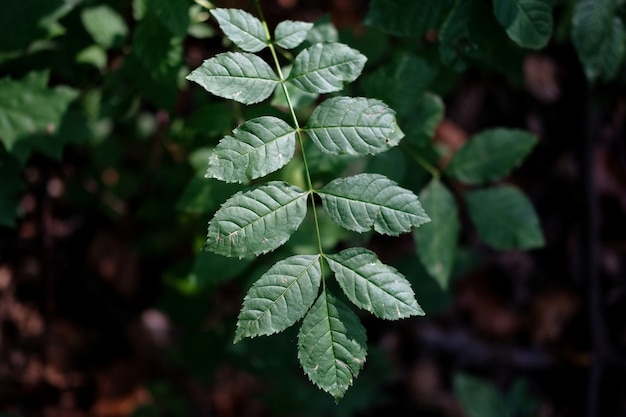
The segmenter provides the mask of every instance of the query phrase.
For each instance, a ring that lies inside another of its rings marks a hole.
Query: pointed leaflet
[[[208,236],[206,244],[209,250],[222,255],[242,258],[242,257],[262,254],[273,250],[285,243],[302,222],[306,213],[306,201],[309,194],[302,190],[284,182],[271,182],[251,190],[237,193],[225,202],[209,223]]]
[[[463,147],[458,150],[445,170],[447,174],[468,184],[478,184],[499,179],[510,173],[530,152],[537,142],[537,138],[527,132],[514,129],[500,129],[487,130],[476,135],[468,140]]]
[[[226,36],[235,43],[238,47],[247,52],[259,52],[267,46],[266,34],[261,21],[252,15],[242,10],[217,8],[209,11],[216,19],[220,27]]]
[[[396,122],[395,112],[381,101],[373,99],[344,97],[335,97],[325,101],[315,109],[304,129],[318,147],[324,152],[336,155],[346,155],[361,156],[383,152],[398,144],[403,135]]]
[[[357,376],[364,364],[366,357],[366,337],[365,330],[356,315],[347,307],[324,289],[322,293],[304,319],[298,335],[298,357],[305,372],[313,383],[330,394],[337,400],[341,398]]]
[[[286,49],[293,49],[300,45],[306,38],[308,32],[313,27],[313,23],[286,20],[279,23],[276,27],[274,35],[275,43],[279,46]]]
[[[431,222],[413,231],[414,238],[417,244],[417,254],[424,267],[443,289],[447,288],[455,258],[458,243],[460,226],[457,207],[454,197],[444,184],[435,178],[422,191],[419,196],[423,207],[431,218]]]
[[[488,189],[472,191],[466,194],[466,198],[470,216],[481,238],[494,249],[530,249],[544,246],[544,238],[540,227],[539,220],[531,203],[524,194],[515,188],[508,186],[501,186]]]
[[[390,235],[398,235],[429,221],[416,196],[409,190],[399,187],[396,183],[381,175],[365,173],[346,178],[337,179],[328,184],[319,191],[325,211],[331,219],[344,228],[358,232],[364,232],[373,229],[380,233]]]
[[[551,0],[494,0],[493,6],[495,15],[498,21],[505,29],[509,37],[521,47],[538,50],[546,46],[551,36],[553,24]]]
[[[287,79],[300,89],[313,93],[327,93],[341,90],[345,84],[354,81],[361,73],[367,58],[355,50],[341,43],[320,43],[305,49],[296,56],[292,69]]]
[[[260,279],[256,281],[248,292],[244,300],[243,306],[238,318],[235,343],[245,337],[252,337],[276,333],[284,330],[303,317],[310,308],[318,295],[321,278],[320,255],[296,255],[280,261],[270,268]]]
[[[209,158],[209,167],[206,176],[219,179],[228,182],[243,182],[264,176],[281,168],[292,158],[295,148],[295,130],[284,121],[275,117],[265,116],[247,121],[233,131],[233,137],[227,136],[222,139]]]
[[[326,258],[330,267],[333,271],[339,284],[350,301],[359,307],[369,311],[381,319],[395,320],[416,315],[424,315],[423,311],[416,301],[415,296],[410,284],[403,275],[393,268],[380,262],[375,253],[362,248],[351,248],[334,255],[327,255]]]
[[[232,99],[244,104],[253,104],[264,100],[270,96],[279,82],[276,75],[265,61],[255,55],[247,53],[236,53],[229,52],[220,54],[212,58],[204,61],[202,65],[187,76],[188,80],[196,82],[212,94],[228,99]]]

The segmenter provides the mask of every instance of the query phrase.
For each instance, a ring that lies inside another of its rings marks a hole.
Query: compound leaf
[[[510,173],[530,152],[537,142],[537,137],[527,132],[519,130],[498,128],[485,131],[469,139],[464,146],[457,151],[446,169],[446,173],[459,180],[469,184],[478,184],[499,179]]]
[[[350,177],[337,179],[329,183],[319,191],[325,211],[332,220],[346,229],[358,232],[364,232],[373,229],[381,234],[396,235],[409,231],[413,227],[428,222],[429,218],[421,206],[417,197],[409,190],[399,187],[396,183],[381,175],[365,173]]]
[[[284,166],[293,156],[295,148],[295,129],[282,120],[271,116],[264,116],[247,121],[233,131],[233,136],[227,136],[222,139],[209,158],[209,166],[206,176],[219,179],[228,182],[243,182],[258,178],[275,171]]]
[[[298,357],[305,372],[313,383],[323,390],[329,393],[337,400],[341,398],[352,383],[353,378],[357,377],[366,360],[366,333],[357,316],[345,305],[324,289],[322,293],[304,319],[298,335]]]
[[[373,99],[344,97],[336,97],[327,100],[315,109],[304,129],[319,148],[328,154],[361,156],[383,152],[398,144],[404,135],[396,123],[395,112],[381,101]]]
[[[302,222],[306,214],[306,201],[309,194],[294,186],[284,182],[271,182],[251,190],[237,193],[225,202],[209,223],[208,236],[206,245],[209,250],[222,255],[241,258],[247,256],[263,254],[273,250],[285,243]]]
[[[505,29],[509,37],[521,47],[532,49],[540,49],[546,46],[551,36],[553,24],[552,13],[552,9],[550,0],[495,0],[493,5],[495,14],[498,21]]]
[[[367,58],[356,50],[340,43],[319,43],[304,50],[297,55],[287,81],[291,81],[295,86],[305,91],[313,93],[327,93],[341,90],[345,84],[354,81],[361,73]]]
[[[211,10],[211,14],[216,18],[220,27],[226,36],[235,43],[238,47],[247,52],[259,52],[267,46],[267,41],[265,32],[261,21],[252,15],[242,10],[218,8]]]
[[[317,297],[321,280],[320,255],[296,255],[280,261],[273,266],[258,280],[254,283],[244,299],[243,306],[238,318],[234,343],[245,337],[252,337],[276,333],[284,330],[302,318],[310,308]]]
[[[0,141],[9,152],[15,147],[20,139],[37,134],[52,134],[59,128],[62,118],[72,101],[78,96],[78,92],[66,87],[57,87],[51,89],[42,84],[39,76],[35,73],[30,73],[21,80],[13,80],[9,78],[0,79]]]
[[[234,100],[244,104],[252,104],[260,102],[268,98],[273,92],[279,81],[276,75],[265,61],[254,54],[226,52],[204,61],[202,65],[187,76],[188,80],[196,82],[212,94],[225,98]]]
[[[329,266],[334,273],[339,284],[350,301],[380,318],[391,320],[395,320],[416,315],[424,315],[423,311],[416,301],[411,285],[404,276],[392,267],[381,263],[374,252],[361,248],[351,248],[342,251],[338,254],[326,256]]]
[[[455,258],[458,242],[460,226],[457,207],[454,197],[444,184],[435,178],[422,190],[419,197],[423,207],[429,214],[431,222],[413,231],[413,235],[417,244],[417,254],[424,267],[443,289],[447,289]]]
[[[496,249],[530,249],[544,246],[544,238],[540,226],[539,220],[531,203],[524,194],[515,188],[508,186],[499,186],[494,188],[471,191],[465,194],[470,216],[481,238],[488,244]]]
[[[300,45],[306,38],[308,33],[313,26],[313,23],[287,20],[279,23],[276,27],[274,35],[275,43],[279,46],[286,49],[293,49]]]

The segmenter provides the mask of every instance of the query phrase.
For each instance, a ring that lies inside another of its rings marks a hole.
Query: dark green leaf
[[[377,317],[389,320],[395,320],[416,315],[424,315],[423,311],[417,302],[410,284],[403,275],[393,268],[380,262],[375,253],[363,248],[351,248],[334,255],[327,255],[326,258],[331,269],[334,273],[339,284],[350,301],[359,307],[371,312]]]
[[[509,37],[521,47],[532,49],[540,49],[546,46],[551,37],[553,24],[552,17],[552,9],[551,0],[494,0],[494,12],[499,22],[506,30]]]
[[[361,174],[350,177],[337,179],[328,184],[319,191],[323,204],[324,209],[332,220],[344,228],[361,233],[373,229],[382,234],[395,235],[410,231],[412,227],[418,226],[429,221],[417,198],[411,191],[401,188],[394,182],[381,175],[375,174]]]
[[[205,61],[202,65],[187,76],[188,80],[196,82],[211,93],[221,97],[234,100],[244,104],[251,104],[260,102],[268,98],[278,84],[278,78],[266,62],[255,55],[247,53],[238,53],[226,52]]]
[[[313,25],[312,23],[286,20],[279,23],[276,27],[274,37],[275,43],[279,46],[286,49],[293,49],[300,45],[306,38]]]
[[[329,154],[361,156],[383,152],[398,144],[404,135],[395,121],[395,112],[379,100],[362,98],[336,97],[327,100],[317,107],[311,116],[304,130],[321,150]]]
[[[262,24],[260,20],[245,11],[237,9],[218,9],[211,10],[211,14],[216,18],[220,27],[227,37],[235,43],[238,47],[247,52],[259,52],[267,46],[267,38]]]
[[[537,138],[528,132],[512,129],[505,129],[499,128],[485,131],[470,138],[456,153],[446,169],[446,173],[459,180],[469,184],[480,184],[485,182],[497,180],[507,175],[523,161],[537,143]]]
[[[423,207],[432,221],[413,231],[419,257],[426,270],[438,283],[443,289],[447,289],[454,262],[457,249],[460,229],[459,217],[455,200],[452,194],[436,177],[420,193],[420,199]]]
[[[365,23],[388,33],[399,36],[423,36],[429,31],[439,29],[441,23],[446,13],[453,4],[453,0],[373,0],[366,18]]]
[[[468,417],[510,417],[511,415],[505,402],[503,394],[493,385],[486,381],[464,374],[455,374],[454,381],[454,392],[462,406]]]
[[[347,307],[324,289],[322,293],[304,319],[298,337],[298,357],[305,372],[314,384],[323,390],[329,393],[337,400],[341,398],[357,376],[364,364],[366,357],[366,337],[365,330],[356,315]]]
[[[285,243],[293,232],[297,229],[305,217],[307,208],[306,204],[308,193],[296,187],[284,182],[271,182],[267,184],[251,190],[237,193],[225,202],[212,219],[209,224],[208,236],[206,245],[209,250],[222,255],[241,258],[247,256],[259,255],[273,250]]]
[[[155,14],[164,27],[168,29],[173,34],[179,37],[185,37],[190,22],[189,13],[189,4],[188,0],[148,0],[148,6]]]
[[[243,305],[237,321],[237,329],[234,341],[236,343],[245,337],[252,337],[276,333],[284,330],[302,318],[313,304],[318,294],[321,278],[320,255],[296,255],[280,261],[270,268],[270,270],[254,283],[244,299]]]
[[[524,194],[517,189],[509,186],[500,186],[482,190],[471,191],[466,194],[466,198],[470,216],[481,238],[494,249],[530,249],[544,246],[544,239],[539,220],[531,203]]]
[[[297,55],[287,81],[291,81],[295,86],[305,91],[313,93],[327,93],[341,90],[345,84],[354,81],[361,73],[367,58],[355,50],[343,44],[337,43],[321,43],[312,46],[304,50]]]
[[[210,157],[207,177],[216,178],[228,182],[243,182],[258,178],[280,169],[292,158],[295,150],[295,129],[280,119],[269,116],[264,116],[247,121],[233,131],[233,136],[227,136],[221,140]]]
[[[442,99],[438,96],[434,94],[426,92],[421,97],[417,104],[407,116],[406,127],[406,137],[409,142],[415,146],[422,147],[430,143],[434,137],[436,129],[444,116],[444,105]]]

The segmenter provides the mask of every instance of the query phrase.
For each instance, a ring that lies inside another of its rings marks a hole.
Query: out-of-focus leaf
[[[128,34],[128,29],[126,23],[116,10],[106,5],[100,5],[81,10],[81,19],[84,27],[98,45],[105,49],[116,47],[120,47],[123,43]]]
[[[384,32],[399,36],[403,36],[407,37],[416,36],[420,37],[424,35],[429,31],[439,29],[441,23],[446,13],[453,4],[454,0],[373,0],[368,12],[365,23]]]
[[[495,15],[498,21],[506,30],[510,38],[521,47],[538,50],[546,46],[551,36],[553,23],[552,18],[552,4],[551,0],[494,0],[493,6]]]
[[[198,214],[211,213],[217,210],[226,199],[234,193],[241,190],[242,186],[197,176],[192,178],[185,188],[177,204],[177,209],[189,213]],[[205,160],[203,174],[206,169],[207,162]]]
[[[423,208],[429,215],[431,222],[415,229],[413,233],[417,246],[417,252],[420,260],[428,272],[443,289],[447,289],[454,262],[459,239],[460,223],[456,203],[452,194],[436,177],[420,192],[420,198]]]
[[[405,129],[406,140],[418,147],[422,147],[431,142],[435,134],[436,129],[443,118],[444,114],[444,105],[442,99],[438,96],[434,94],[426,92],[421,97],[412,111],[407,116],[406,122],[404,123]]]
[[[466,193],[466,198],[470,216],[481,238],[494,249],[531,249],[540,247],[544,245],[544,238],[537,215],[531,203],[524,194],[517,189],[509,186],[500,186],[487,189],[471,191]]]
[[[523,161],[537,143],[537,138],[528,132],[519,130],[498,128],[485,131],[478,134],[469,139],[454,155],[446,169],[446,173],[459,180],[469,184],[480,184],[485,182],[497,180],[507,175]]]
[[[163,26],[169,30],[174,35],[178,37],[184,37],[186,33],[190,22],[189,13],[189,4],[188,0],[149,0],[147,3],[149,10],[155,14]]]
[[[489,382],[464,374],[455,374],[454,381],[454,392],[461,404],[463,409],[469,417],[509,417],[511,416],[503,395],[498,389]]]

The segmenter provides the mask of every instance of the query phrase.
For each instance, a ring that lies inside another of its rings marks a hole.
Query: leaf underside
[[[237,193],[225,202],[209,223],[208,236],[206,245],[209,250],[222,255],[241,258],[246,256],[259,255],[273,250],[285,243],[302,222],[306,214],[308,193],[288,183],[275,181],[271,182],[248,191]]]
[[[196,82],[209,92],[222,98],[231,99],[244,104],[252,104],[260,102],[268,98],[279,83],[278,78],[269,65],[258,56],[248,53],[240,53],[226,52],[204,61],[202,65],[187,76],[188,80]]]
[[[325,211],[332,220],[346,229],[362,233],[373,229],[381,234],[396,235],[410,231],[412,227],[418,226],[429,221],[429,218],[422,208],[417,197],[409,190],[399,187],[396,183],[381,175],[365,173],[346,178],[339,178],[329,183],[319,191]]]
[[[268,116],[264,116],[247,121],[233,131],[233,136],[227,136],[221,140],[209,158],[209,166],[206,176],[219,179],[228,182],[243,182],[258,178],[280,169],[292,158],[295,150],[295,130],[288,124],[279,118]]]
[[[381,101],[375,99],[344,97],[335,97],[325,101],[314,110],[304,130],[323,152],[336,155],[343,155],[364,156],[369,154],[373,155],[385,151],[398,144],[404,135],[397,125],[395,117],[395,112]]]
[[[392,267],[381,263],[374,252],[361,248],[351,248],[334,255],[327,255],[326,258],[330,267],[333,271],[339,284],[350,301],[359,307],[371,312],[377,317],[389,320],[395,320],[416,315],[424,315],[423,311],[418,304],[410,284],[405,277]]]
[[[346,306],[325,289],[305,317],[298,335],[298,357],[303,369],[313,383],[323,390],[329,393],[337,400],[342,397],[362,368],[366,359],[366,333],[357,316]]]
[[[234,343],[245,337],[252,337],[276,333],[284,330],[302,318],[310,308],[317,297],[321,280],[320,255],[296,255],[280,261],[273,266],[260,278],[253,285],[246,295],[238,320]]]

